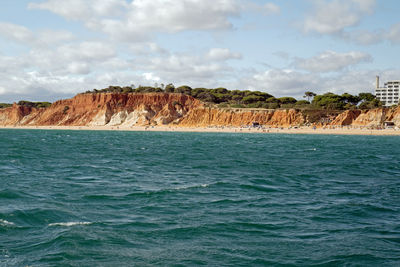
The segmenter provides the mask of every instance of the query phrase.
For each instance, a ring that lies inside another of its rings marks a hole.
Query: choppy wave
[[[89,225],[93,223],[91,222],[60,222],[56,223],[51,223],[47,225],[50,226],[60,226],[69,227],[79,225]]]
[[[259,135],[249,134],[73,131],[67,134],[63,131],[21,130],[0,130],[0,151],[8,151],[0,154],[0,266],[135,266],[195,266],[199,265],[220,266],[293,266],[316,265],[399,266],[400,206],[400,165],[398,149],[400,142],[399,137],[288,135]]]
[[[211,185],[209,184],[196,184],[194,185],[185,185],[172,188],[172,190],[183,190],[190,189],[201,188],[205,188]]]
[[[0,225],[5,226],[15,226],[15,223],[2,219],[0,219]]]

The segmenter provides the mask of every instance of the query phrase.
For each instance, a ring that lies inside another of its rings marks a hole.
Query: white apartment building
[[[384,87],[379,87],[379,76],[377,76],[376,79],[376,87],[375,92],[376,98],[382,102],[386,107],[399,104],[399,100],[400,82],[399,80],[393,81],[389,81],[384,83]]]

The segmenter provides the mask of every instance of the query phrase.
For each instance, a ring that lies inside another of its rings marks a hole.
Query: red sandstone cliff
[[[54,103],[48,108],[42,108],[38,109],[29,107],[14,105],[8,108],[0,109],[0,125],[8,126],[13,125],[44,125],[87,126],[120,125],[124,126],[145,125],[165,125],[172,124],[180,126],[201,127],[212,125],[217,126],[235,126],[250,125],[254,122],[264,125],[282,127],[310,124],[309,115],[294,109],[282,110],[221,109],[205,107],[203,103],[190,96],[179,94],[155,93],[135,94],[100,93],[98,94],[80,94],[70,99],[60,100]],[[318,125],[344,125],[367,126],[380,126],[385,121],[393,121],[395,125],[400,126],[400,107],[396,109],[380,108],[366,111],[354,110],[347,110],[337,115],[329,115],[329,117],[321,117],[319,121],[311,123]]]
[[[303,115],[293,109],[289,110],[257,110],[235,109],[231,110],[227,109],[205,108],[199,108],[191,111],[184,117],[180,123],[181,126],[188,126],[192,127],[213,125],[214,126],[235,126],[250,125],[254,122],[257,122],[262,125],[279,126],[301,125],[305,122]]]
[[[178,94],[120,94],[104,93],[102,94],[80,94],[71,99],[61,100],[55,102],[48,109],[39,109],[31,108],[15,105],[11,107],[0,110],[0,125],[74,125],[78,126],[89,125],[112,125],[129,124],[134,125],[167,124],[180,119],[193,108],[204,106],[201,102],[189,96]]]
[[[341,126],[348,125],[352,125],[353,123],[361,113],[361,111],[359,110],[347,110],[335,117],[335,119],[330,123],[328,124],[332,125],[336,125]]]

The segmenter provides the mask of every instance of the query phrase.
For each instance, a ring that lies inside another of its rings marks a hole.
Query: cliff
[[[101,94],[80,94],[71,99],[60,100],[52,104],[49,108],[43,109],[28,108],[16,105],[0,110],[0,125],[62,125],[67,126],[72,125],[76,126],[95,125],[152,125],[176,123],[193,108],[203,107],[201,102],[189,96],[178,94],[123,94],[103,93]]]
[[[237,126],[250,125],[254,122],[257,122],[262,125],[281,126],[300,125],[305,122],[303,115],[299,112],[293,109],[287,110],[251,110],[239,109],[233,110],[227,109],[205,108],[199,108],[191,111],[184,117],[180,123],[181,126],[187,126],[191,127],[202,126]]]
[[[134,93],[127,94],[109,93],[99,93],[95,94],[79,94],[71,99],[61,100],[54,103],[48,108],[37,108],[15,105],[11,107],[0,109],[0,125],[7,126],[21,126],[25,125],[32,126],[56,125],[73,126],[101,126],[105,125],[114,126],[172,125],[191,127],[218,126],[237,126],[250,125],[254,122],[264,125],[275,127],[299,126],[304,124],[321,126],[330,125],[342,126],[346,125],[361,126],[381,126],[386,121],[393,121],[396,126],[400,126],[400,107],[396,109],[382,108],[364,111],[358,110],[348,110],[339,114],[325,113],[318,111],[312,111],[304,112],[293,109],[283,110],[222,109],[207,107],[200,101],[190,96],[181,94],[151,93],[142,94]]]

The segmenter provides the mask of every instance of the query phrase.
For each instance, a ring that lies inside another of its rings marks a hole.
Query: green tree
[[[46,108],[52,105],[51,104],[50,102],[34,102],[23,100],[22,100],[18,102],[17,105],[29,107],[38,108]]]
[[[173,93],[175,89],[175,86],[171,83],[170,83],[166,85],[165,88],[165,92],[169,93]]]
[[[370,93],[359,93],[358,97],[359,97],[361,101],[371,101],[375,99],[376,98],[375,95],[374,95]]]
[[[191,95],[192,88],[186,85],[182,86],[181,86],[177,88],[175,88],[174,92],[177,93],[185,94],[187,95]]]
[[[300,100],[295,103],[296,106],[303,106],[308,105],[311,103],[309,101],[305,100]]]
[[[348,93],[344,93],[343,95],[342,93],[342,101],[345,101],[343,102],[351,104],[353,105],[357,105],[361,100],[362,99],[358,96],[355,96]]]
[[[2,108],[11,107],[12,105],[13,104],[5,103],[0,103],[0,108]]]
[[[134,92],[134,89],[133,88],[129,86],[126,86],[122,88],[122,92],[125,93],[129,93]]]
[[[265,102],[270,103],[279,103],[279,100],[278,99],[274,97],[271,97],[265,100],[267,101]]]
[[[310,98],[311,99],[317,95],[315,93],[310,91],[306,91],[303,97],[308,99],[306,100],[310,102]]]
[[[374,99],[370,101],[363,101],[359,106],[360,109],[371,109],[375,108],[382,107],[382,102],[377,99]]]
[[[278,98],[279,102],[279,103],[284,104],[294,104],[298,101],[295,98],[291,97],[280,97],[282,98]]]
[[[191,95],[195,98],[197,98],[197,96],[201,93],[205,92],[209,92],[209,89],[203,88],[196,88],[191,91]]]
[[[244,104],[250,104],[255,103],[261,101],[263,101],[264,100],[262,96],[254,95],[250,95],[243,97],[243,99],[242,100]]]
[[[334,94],[334,93],[329,92],[322,95],[316,95],[311,103],[317,107],[334,110],[335,109],[343,109],[345,104],[345,103],[342,96]]]
[[[220,88],[216,88],[211,90],[213,92],[211,93],[226,94],[230,92],[225,88],[220,87],[218,87]]]
[[[215,102],[217,103],[228,102],[231,100],[232,96],[228,93],[222,94],[224,93],[211,93],[213,94],[215,98]]]
[[[232,95],[231,99],[234,103],[239,104],[242,102],[243,96],[239,95],[235,95],[237,94],[233,95]]]
[[[214,95],[209,92],[205,91],[200,93],[195,97],[198,99],[204,102],[215,103],[216,99]]]

